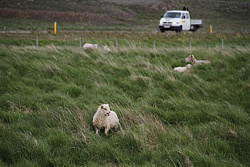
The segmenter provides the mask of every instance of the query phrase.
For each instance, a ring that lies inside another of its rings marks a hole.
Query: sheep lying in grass
[[[175,67],[174,70],[179,72],[183,72],[190,68],[192,65],[190,64],[188,64],[184,67]]]
[[[98,44],[95,44],[85,43],[83,46],[84,49],[97,49],[98,48]],[[109,47],[108,46],[104,46],[103,49],[106,51],[111,51]]]
[[[108,49],[108,46],[104,46],[104,50],[107,51],[111,51],[109,47]]]
[[[98,48],[98,44],[95,44],[85,43],[83,46],[84,49],[97,49]]]
[[[202,63],[207,64],[212,63],[210,61],[206,60],[196,60],[194,56],[195,55],[189,55],[186,59],[185,57],[185,61],[188,62],[189,62],[193,65],[197,65]]]
[[[101,105],[100,105],[95,114],[93,118],[93,124],[95,128],[95,129],[97,135],[100,131],[100,129],[105,129],[105,133],[107,136],[107,134],[110,129],[114,129],[117,130],[120,124],[117,115],[114,111],[110,111],[110,109],[109,104],[103,104]]]

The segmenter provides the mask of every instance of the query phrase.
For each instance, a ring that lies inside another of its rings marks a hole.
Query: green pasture
[[[60,46],[60,42],[52,43],[47,38],[40,47],[35,47],[35,39],[29,43],[19,39],[11,38],[7,36],[1,37],[0,48],[0,166],[128,166],[245,166],[249,166],[250,134],[250,120],[249,116],[250,86],[249,76],[250,72],[250,55],[249,38],[239,33],[238,40],[231,37],[224,38],[225,42],[231,40],[234,44],[221,47],[221,35],[211,38],[219,43],[210,42],[209,47],[204,47],[203,43],[209,41],[205,38],[193,40],[195,47],[189,48],[189,37],[171,36],[173,45],[166,47],[161,43],[156,43],[156,48],[150,47],[154,38],[147,37],[148,43],[141,40],[139,45],[133,41],[125,40],[117,49],[114,42],[106,41],[98,42],[100,46],[109,44],[112,52],[105,52],[101,47],[96,50],[83,50],[76,42],[76,46],[64,45]],[[124,132],[110,132],[107,137],[103,133],[96,135],[93,130],[92,119],[99,105],[109,103],[112,110],[117,113]],[[174,67],[187,65],[184,60],[189,54],[193,54],[198,59],[209,60],[213,63],[206,65],[193,66],[189,71],[182,73],[173,71]],[[181,47],[177,44],[182,40],[187,41],[187,47]]]

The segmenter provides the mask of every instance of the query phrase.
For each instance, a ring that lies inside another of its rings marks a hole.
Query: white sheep
[[[192,65],[190,64],[188,64],[184,67],[175,67],[174,70],[179,72],[183,72],[190,68]]]
[[[109,104],[103,104],[99,106],[96,113],[95,114],[93,118],[93,125],[95,128],[96,133],[97,135],[100,131],[100,129],[104,128],[105,130],[105,132],[106,136],[108,132],[110,129],[114,129],[117,130],[120,124],[119,121],[117,114],[113,111],[110,111],[110,109]],[[120,127],[121,129],[121,126]],[[122,132],[122,129],[121,130]]]
[[[109,47],[108,49],[108,46],[104,46],[104,50],[107,51],[111,51]]]
[[[98,44],[95,44],[85,43],[83,46],[84,49],[97,49],[98,48]]]
[[[210,61],[206,60],[196,60],[194,56],[195,55],[189,55],[186,59],[185,57],[185,61],[188,62],[189,62],[193,65],[197,65],[202,63],[207,64],[212,63]]]

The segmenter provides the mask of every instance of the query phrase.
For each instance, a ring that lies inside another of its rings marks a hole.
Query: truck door
[[[188,13],[182,13],[182,17],[181,18],[182,22],[182,26],[183,28],[181,29],[185,30],[189,30],[190,28],[190,18]]]
[[[191,26],[191,21],[189,13],[186,13],[186,18],[187,30],[190,30]]]

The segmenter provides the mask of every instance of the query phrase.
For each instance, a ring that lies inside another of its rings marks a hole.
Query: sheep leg
[[[97,127],[95,128],[96,134],[99,134],[99,129]]]
[[[106,126],[108,127],[105,127],[105,134],[107,135],[109,134],[107,134],[110,129],[110,126]]]

